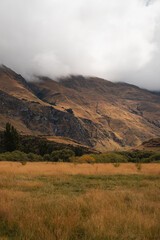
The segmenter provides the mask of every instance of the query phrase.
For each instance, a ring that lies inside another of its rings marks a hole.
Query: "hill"
[[[65,79],[61,79],[57,82],[47,78],[39,78],[40,82],[31,83],[30,86],[36,95],[42,100],[55,106],[61,110],[71,111],[77,118],[81,119],[85,125],[90,125],[89,127],[90,137],[93,144],[96,148],[103,151],[107,148],[112,149],[117,149],[120,147],[125,147],[137,145],[151,136],[159,136],[160,118],[160,97],[146,90],[141,89],[135,86],[123,83],[113,83],[102,79],[94,78],[85,78],[81,76],[72,76]]]
[[[150,151],[160,151],[160,138],[152,138],[154,139],[150,139],[144,142],[139,146],[136,147],[135,150],[139,150]]]
[[[62,78],[57,81],[46,77],[38,77],[36,82],[26,82],[23,77],[4,66],[0,67],[0,130],[4,129],[6,121],[10,121],[22,134],[56,136],[68,137],[77,141],[83,144],[94,148],[101,151],[112,150],[133,147],[140,144],[147,139],[151,138],[160,137],[160,96],[154,93],[126,83],[113,83],[100,78],[77,76],[71,76],[66,78]]]

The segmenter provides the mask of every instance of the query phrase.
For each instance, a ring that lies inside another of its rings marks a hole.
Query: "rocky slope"
[[[132,150],[137,150],[142,151],[140,150],[147,151],[160,151],[160,138],[152,138],[154,139],[150,139],[144,142],[139,146],[136,147]]]
[[[59,79],[59,82],[53,80],[45,77],[40,77],[37,82],[27,83],[22,76],[3,66],[0,69],[0,129],[4,128],[6,121],[10,121],[20,132],[27,134],[61,136],[68,137],[101,151],[132,147],[139,144],[147,139],[160,136],[160,95],[139,88],[135,86],[123,83],[114,83],[98,78],[85,78],[81,76],[73,76],[63,79]]]

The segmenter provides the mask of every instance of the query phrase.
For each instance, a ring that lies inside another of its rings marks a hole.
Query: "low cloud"
[[[41,75],[46,75],[53,78],[70,74],[81,74],[101,77],[113,81],[124,81],[135,84],[145,88],[160,90],[159,78],[160,74],[160,1],[132,0],[123,0],[119,1],[115,0],[47,0],[43,1],[35,0],[0,0],[0,63],[10,67],[27,78],[31,78],[32,74]]]

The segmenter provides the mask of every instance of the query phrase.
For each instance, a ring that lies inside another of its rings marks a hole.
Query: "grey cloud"
[[[159,29],[160,25],[160,1],[132,0],[111,0],[47,0],[43,1],[35,0],[0,0],[0,63],[7,65],[23,75],[29,79],[32,74],[46,75],[54,78],[62,75],[75,74],[91,75],[101,77],[113,81],[124,81],[133,83],[146,88],[160,90],[159,78],[160,74],[159,66],[160,60],[160,33]]]

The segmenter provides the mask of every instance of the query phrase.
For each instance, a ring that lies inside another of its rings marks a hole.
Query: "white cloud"
[[[160,58],[159,28],[160,26],[160,1],[135,0],[98,0],[47,0],[43,1],[35,0],[0,0],[0,62],[12,68],[27,77],[31,74],[41,74],[53,77],[69,74],[76,74],[93,75],[116,81],[120,80],[138,84],[139,86],[155,89],[160,88],[159,80],[160,72],[159,68]]]

